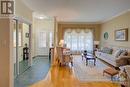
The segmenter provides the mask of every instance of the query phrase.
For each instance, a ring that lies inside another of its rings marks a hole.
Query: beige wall
[[[88,24],[74,23],[68,23],[70,24],[66,23],[58,23],[58,34],[57,32],[58,36],[57,34],[58,38],[57,36],[58,40],[58,44],[60,40],[64,38],[64,33],[65,29],[71,28],[74,29],[88,29],[86,28],[91,29],[95,30],[94,31],[94,39],[95,41],[99,41],[100,39],[100,24]]]
[[[1,53],[0,58],[0,87],[14,87],[12,86],[13,84],[13,76],[12,78],[13,74],[13,67],[12,69],[13,65],[13,61],[12,54],[13,48],[12,50],[13,46],[13,43],[12,38],[13,38],[12,34],[13,30],[11,27],[12,27],[11,24],[12,23],[10,19],[8,18],[1,18],[0,21],[0,55]]]
[[[130,47],[130,12],[128,12],[111,20],[102,24],[101,27],[102,28],[101,35],[101,46],[108,45],[114,45],[115,46],[116,45],[117,46]],[[114,34],[115,30],[122,29],[124,28],[128,28],[128,41],[115,41],[114,36]],[[108,40],[105,40],[104,37],[104,33],[107,32],[108,32],[109,35]]]
[[[15,0],[15,12],[16,16],[18,16],[24,18],[25,20],[32,21],[32,10],[31,10],[20,0]]]

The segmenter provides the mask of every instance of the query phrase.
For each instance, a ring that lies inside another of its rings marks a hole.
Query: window
[[[76,29],[72,29],[71,33],[69,29],[69,31],[65,31],[64,38],[66,44],[68,48],[70,48],[73,53],[82,52],[80,51],[86,50],[90,52],[93,52],[93,34],[91,30],[87,29],[86,30],[87,32],[84,31],[84,29],[79,29],[81,30],[77,32]]]
[[[14,24],[13,37],[13,46],[16,47],[16,40],[17,38],[15,38],[18,37],[18,44],[19,47],[22,46],[22,27],[21,29],[22,24],[19,24],[18,32],[17,33],[16,30],[16,21],[13,22]],[[19,35],[17,36],[16,35],[16,33]]]
[[[38,40],[38,44],[39,48],[47,47],[46,46],[46,32],[39,32]]]
[[[79,50],[85,50],[84,46],[85,48],[84,40],[84,36],[79,36],[79,43],[78,47],[79,45]]]
[[[51,35],[53,35],[51,31],[50,33],[50,37],[49,35],[50,41],[50,46],[51,48],[53,44],[53,40],[52,42],[53,39],[53,36]]]

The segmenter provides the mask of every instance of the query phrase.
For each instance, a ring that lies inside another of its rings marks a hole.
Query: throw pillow
[[[107,53],[110,54],[112,54],[113,50],[114,49],[109,48],[108,50],[107,48]]]
[[[105,53],[106,53],[108,48],[107,47],[103,47],[102,52]]]
[[[123,50],[116,50],[114,54],[113,55],[117,58],[119,57],[117,56],[121,56],[120,55],[122,51]]]
[[[129,53],[125,50],[124,49],[120,55],[121,56],[127,56],[128,54]]]
[[[103,52],[108,54],[112,54],[113,49],[111,48],[104,47],[103,50]]]

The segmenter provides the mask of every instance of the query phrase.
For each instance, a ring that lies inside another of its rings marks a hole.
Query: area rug
[[[100,81],[104,81],[102,82],[107,81],[111,81],[111,80],[110,76],[107,75],[103,76],[103,70],[107,68],[108,68],[108,66],[104,64],[104,63],[97,59],[96,62],[96,66],[94,66],[93,61],[89,61],[88,65],[86,67],[86,64],[85,59],[82,60],[81,56],[76,56],[78,55],[74,56],[73,60],[74,64],[74,68],[73,66],[74,70],[74,73],[77,79],[82,82],[86,82],[97,81],[95,82]]]
[[[81,82],[80,87],[121,87],[121,85],[117,83],[109,82],[88,82],[84,83],[82,83]]]

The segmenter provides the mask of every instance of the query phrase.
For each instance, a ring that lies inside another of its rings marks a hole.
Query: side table
[[[106,68],[108,69],[103,70],[103,77],[105,72],[106,73],[110,75],[111,77],[112,82],[113,80],[113,76],[119,74],[119,71],[115,69],[111,68]]]

